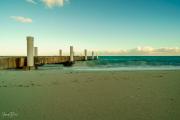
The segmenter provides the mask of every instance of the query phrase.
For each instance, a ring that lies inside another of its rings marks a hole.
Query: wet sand
[[[0,71],[0,120],[12,119],[15,120],[180,120],[180,71],[119,71],[110,72],[106,71],[100,72],[81,72],[71,71],[53,70],[49,71],[45,70],[43,71]]]

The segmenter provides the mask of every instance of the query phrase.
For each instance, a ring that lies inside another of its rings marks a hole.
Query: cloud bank
[[[156,48],[150,47],[146,46],[148,47],[139,47],[132,49],[125,50],[111,51],[102,51],[97,54],[102,55],[140,55],[155,56],[164,55],[164,56],[168,55],[167,56],[175,55],[179,56],[180,54],[180,48],[176,47],[172,48],[167,47],[161,48]]]
[[[65,3],[69,2],[69,0],[42,0],[42,1],[47,7],[51,8],[55,6],[60,6],[60,7],[64,6]]]
[[[32,23],[32,19],[31,18],[27,18],[20,16],[10,16],[10,18],[18,22],[25,23]]]

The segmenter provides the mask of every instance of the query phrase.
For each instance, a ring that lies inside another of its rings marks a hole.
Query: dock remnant
[[[76,61],[82,61],[93,60],[97,59],[94,56],[94,52],[92,52],[92,56],[88,56],[87,54],[87,50],[85,48],[84,54],[86,55],[80,56],[75,56],[73,46],[70,46],[70,55],[68,56],[62,56],[62,51],[60,48],[59,52],[59,56],[39,56],[38,53],[38,47],[34,47],[34,37],[30,36],[29,36],[26,38],[27,42],[27,56],[0,56],[0,70],[5,69],[22,69],[26,70],[37,69],[38,66],[41,66],[45,64],[62,64],[65,66],[72,66],[75,62]]]
[[[74,56],[74,62],[69,62],[70,60],[70,56],[36,56],[38,57],[34,57],[34,69],[37,66],[41,66],[47,64],[63,64],[65,66],[69,66],[73,65],[75,61],[84,61],[84,56]],[[0,70],[7,69],[20,69],[27,68],[24,70],[30,70],[27,67],[27,57],[25,56],[2,56],[0,60]],[[92,56],[87,56],[87,60],[92,60]]]

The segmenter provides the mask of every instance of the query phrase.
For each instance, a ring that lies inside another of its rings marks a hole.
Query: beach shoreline
[[[180,70],[161,70],[156,71],[152,70],[148,71],[101,71],[91,72],[93,71],[53,70],[22,71],[12,71],[4,70],[0,72],[0,119],[10,119],[9,117],[16,120],[55,120],[59,119],[66,120],[121,120],[119,119],[128,120],[180,120],[179,110],[180,112],[180,98],[179,94],[180,88]]]

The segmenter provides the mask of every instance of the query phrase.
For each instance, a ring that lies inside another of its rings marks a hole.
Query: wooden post
[[[34,38],[29,36],[28,38],[27,36],[27,67],[28,69],[32,69],[34,66],[34,57],[33,53],[34,45]]]

